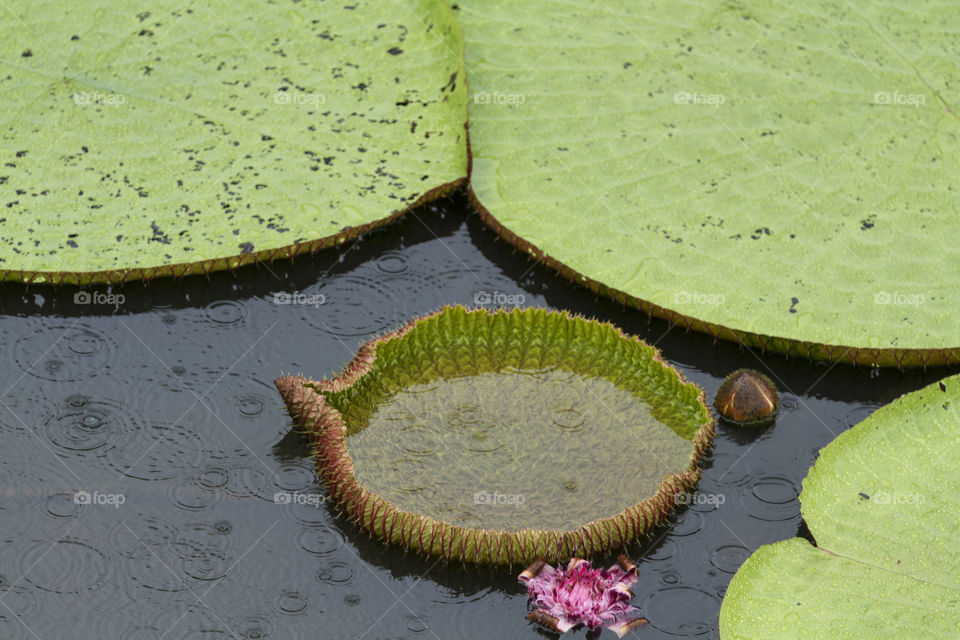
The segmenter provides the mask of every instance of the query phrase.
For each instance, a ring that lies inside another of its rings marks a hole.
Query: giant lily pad
[[[275,381],[293,417],[315,444],[317,464],[331,498],[365,530],[383,540],[429,554],[467,562],[513,564],[540,558],[550,561],[591,554],[624,545],[658,525],[699,478],[698,463],[713,437],[713,422],[703,402],[703,393],[662,360],[656,349],[610,325],[540,309],[489,312],[449,306],[364,345],[342,375],[328,381],[286,376]]]
[[[956,538],[960,523],[960,479],[955,471],[960,449],[960,377],[956,376],[909,394],[884,407],[825,447],[803,484],[800,497],[802,514],[818,546],[797,538],[762,547],[743,564],[729,585],[721,610],[720,628],[722,640],[820,638],[845,639],[956,638],[960,632],[960,552]]]
[[[470,98],[471,187],[484,216],[503,236],[573,280],[674,322],[724,338],[804,357],[888,365],[944,363],[960,357],[959,270],[940,267],[960,263],[960,192],[956,187],[959,139],[960,57],[950,4],[844,4],[823,0],[737,3],[652,1],[637,2],[461,0],[456,14],[464,29]]]
[[[426,0],[305,4],[243,1],[215,6],[158,0],[143,6],[106,2],[61,3],[44,0],[7,3],[0,19],[0,85],[5,103],[0,115],[2,213],[0,217],[0,278],[9,280],[89,283],[207,272],[310,251],[336,244],[450,189],[466,176],[465,89],[460,30],[444,3]]]

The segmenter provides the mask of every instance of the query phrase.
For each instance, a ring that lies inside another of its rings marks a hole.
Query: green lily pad
[[[506,238],[571,279],[658,316],[719,337],[803,357],[885,365],[936,364],[960,358],[959,271],[941,266],[960,262],[960,192],[956,187],[960,139],[960,55],[947,4],[843,5],[828,1],[731,3],[658,1],[612,5],[585,0],[512,2],[462,0],[456,15],[464,30],[470,97],[471,188],[485,218]]]
[[[955,466],[960,447],[960,377],[956,376],[909,394],[884,407],[825,447],[804,482],[800,498],[802,514],[818,546],[796,538],[761,547],[741,566],[728,587],[719,616],[722,640],[819,638],[844,639],[956,638],[960,630],[960,554],[955,537],[960,525],[960,483]]]
[[[461,33],[445,4],[426,0],[299,4],[244,1],[213,7],[160,0],[141,7],[105,2],[12,2],[0,18],[0,58],[6,62],[0,79],[5,105],[0,115],[2,212],[0,216],[0,280],[83,284],[206,272],[312,251],[344,241],[456,186],[466,176],[464,71]]]
[[[354,360],[337,379],[319,381],[292,376],[275,381],[293,418],[315,444],[317,465],[332,499],[365,530],[384,541],[430,554],[467,562],[513,564],[540,558],[551,562],[576,555],[587,556],[624,545],[661,523],[699,479],[699,462],[713,437],[713,422],[703,402],[703,392],[660,359],[656,349],[610,325],[540,309],[489,312],[449,306],[362,346]]]

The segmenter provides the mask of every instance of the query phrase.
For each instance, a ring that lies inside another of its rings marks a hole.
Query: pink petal
[[[613,631],[621,638],[630,631],[644,625],[648,622],[645,618],[637,618],[630,620],[626,620],[617,622],[611,625],[607,625],[607,628]]]
[[[589,561],[578,558],[571,558],[565,570],[560,565],[555,568],[538,561],[530,565],[517,579],[527,585],[529,595],[538,608],[527,617],[547,627],[562,632],[582,624],[591,629],[606,625],[620,635],[643,623],[626,617],[637,609],[629,604],[632,596],[629,587],[637,581],[638,569],[624,556],[619,556],[618,564],[606,569],[593,569]]]

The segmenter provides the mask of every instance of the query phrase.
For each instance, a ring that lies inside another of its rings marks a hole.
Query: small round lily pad
[[[702,391],[662,360],[656,349],[608,324],[538,308],[490,311],[447,307],[363,345],[347,369],[330,381],[288,376],[275,381],[293,417],[315,446],[317,465],[331,498],[366,531],[391,544],[465,562],[509,564],[587,556],[627,544],[659,524],[680,502],[677,497],[693,488],[700,476],[698,464],[712,440],[714,428]]]

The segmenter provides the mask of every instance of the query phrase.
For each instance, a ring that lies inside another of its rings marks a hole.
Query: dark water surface
[[[719,603],[737,566],[759,545],[796,535],[802,528],[797,497],[802,479],[821,447],[884,403],[948,374],[948,369],[902,372],[815,364],[758,354],[669,326],[571,285],[502,243],[459,200],[419,210],[387,229],[316,256],[200,278],[92,290],[94,302],[122,294],[123,304],[76,304],[77,288],[0,287],[0,335],[5,357],[0,382],[0,639],[23,639],[394,639],[536,638],[549,636],[524,620],[527,600],[512,571],[447,565],[372,542],[323,502],[307,445],[291,429],[272,380],[282,372],[330,377],[350,359],[361,341],[447,303],[502,302],[567,310],[608,320],[662,348],[665,357],[705,390],[709,402],[725,373],[743,366],[765,370],[781,386],[783,413],[774,427],[757,433],[720,427],[696,500],[669,524],[628,550],[641,569],[633,600],[651,623],[633,633],[634,638],[716,637]],[[277,304],[274,292],[301,293],[292,304]],[[585,453],[584,460],[603,459],[607,452]]]

